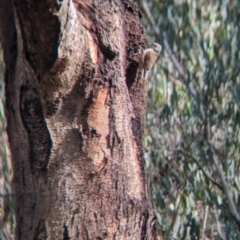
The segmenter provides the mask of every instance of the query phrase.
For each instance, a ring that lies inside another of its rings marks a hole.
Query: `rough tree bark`
[[[63,0],[59,1],[53,0],[0,0],[0,20],[3,42],[5,69],[7,129],[11,149],[14,172],[13,184],[16,204],[16,239],[137,239],[155,239],[155,213],[147,197],[143,155],[143,143],[144,121],[146,102],[147,82],[142,79],[139,69],[139,57],[145,46],[144,32],[140,21],[141,15],[135,4],[128,0],[87,0],[81,1]]]

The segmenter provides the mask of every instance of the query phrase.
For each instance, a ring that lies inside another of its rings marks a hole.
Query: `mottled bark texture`
[[[155,214],[147,197],[144,169],[143,148],[144,119],[146,104],[147,82],[141,78],[139,67],[139,58],[145,46],[144,32],[140,21],[141,15],[134,3],[129,0],[86,0],[82,1],[58,0],[0,0],[0,22],[3,41],[5,68],[7,128],[10,142],[14,172],[13,184],[16,197],[16,239],[26,240],[31,239],[96,239],[120,239],[124,240],[155,239]]]

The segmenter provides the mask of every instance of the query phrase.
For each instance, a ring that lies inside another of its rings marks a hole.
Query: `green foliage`
[[[240,158],[240,73],[240,11],[240,2],[236,0],[230,1],[180,0],[170,1],[150,0],[146,2],[139,0],[138,3],[144,15],[143,19],[148,37],[164,46],[160,59],[152,71],[149,86],[149,93],[148,110],[146,120],[146,131],[145,144],[147,149],[146,156],[146,163],[150,185],[150,193],[157,210],[158,227],[164,232],[164,239],[200,239],[206,239],[240,239],[239,223],[229,206],[229,193],[239,214]],[[177,67],[173,60],[173,56],[166,45],[168,44],[181,68]],[[224,179],[227,184],[227,193],[224,189]],[[155,22],[150,21],[152,16]],[[221,169],[219,173],[217,166]]]

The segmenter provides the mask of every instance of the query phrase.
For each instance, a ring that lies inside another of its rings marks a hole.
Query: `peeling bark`
[[[10,141],[14,171],[14,189],[16,197],[16,239],[150,239],[155,239],[155,213],[147,197],[144,168],[143,149],[144,120],[147,94],[147,81],[142,80],[139,65],[140,56],[145,46],[144,31],[140,21],[141,15],[135,4],[128,0],[108,1],[104,0],[80,1],[65,0],[61,1],[47,0],[38,1],[32,0],[2,0],[0,4],[0,20],[4,51],[6,94],[6,105],[8,124],[7,129]]]

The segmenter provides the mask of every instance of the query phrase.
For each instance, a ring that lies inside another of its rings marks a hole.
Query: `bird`
[[[162,48],[162,46],[160,44],[153,42],[153,48],[149,48],[144,50],[142,56],[141,62],[143,71],[143,76],[145,79],[147,75],[157,60],[161,52]]]

